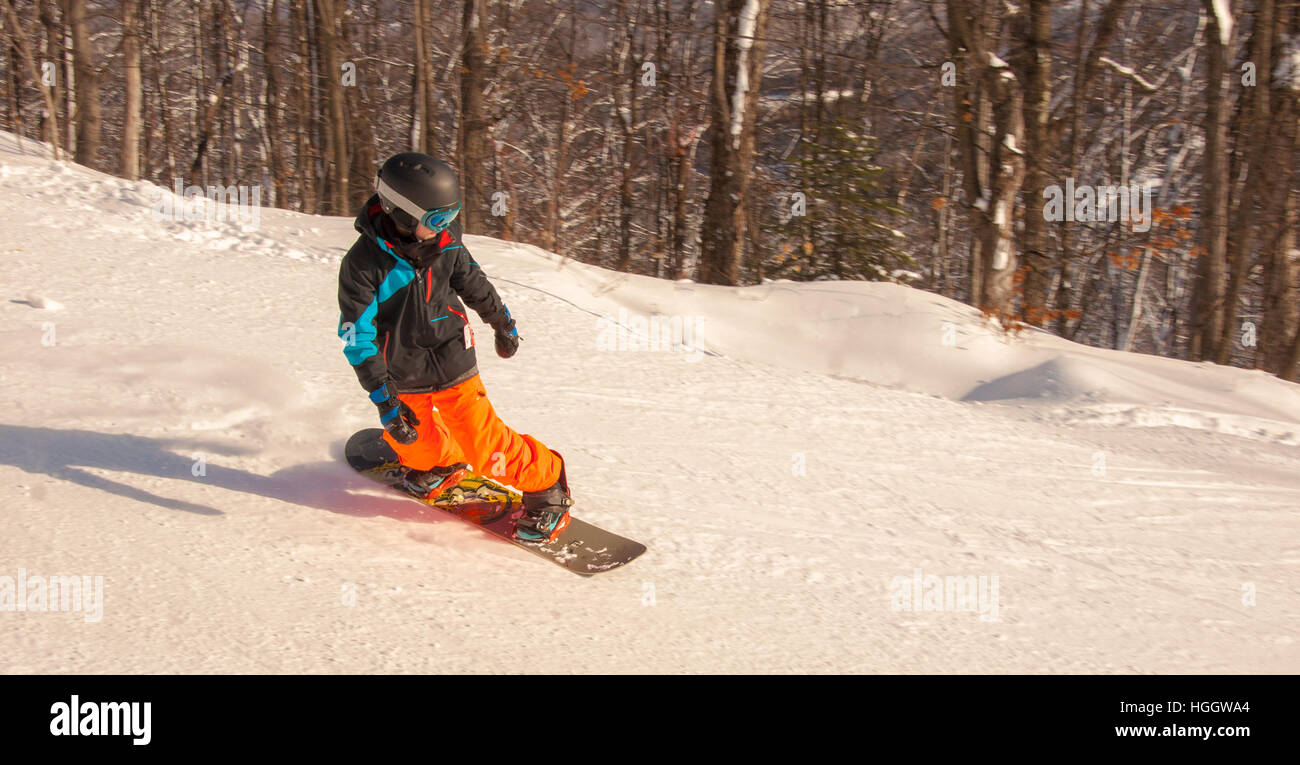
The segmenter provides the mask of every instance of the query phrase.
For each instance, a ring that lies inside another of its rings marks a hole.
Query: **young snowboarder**
[[[376,194],[364,204],[354,224],[361,235],[342,261],[339,279],[340,335],[346,342],[344,353],[379,412],[385,439],[407,469],[405,483],[424,497],[458,482],[470,468],[522,492],[524,513],[515,524],[514,537],[529,542],[553,541],[569,523],[570,496],[562,457],[533,437],[509,429],[495,414],[477,370],[474,338],[464,304],[468,304],[495,332],[495,351],[504,359],[515,355],[520,340],[510,312],[462,242],[458,177],[451,167],[434,157],[414,152],[397,154],[384,162],[376,179]]]

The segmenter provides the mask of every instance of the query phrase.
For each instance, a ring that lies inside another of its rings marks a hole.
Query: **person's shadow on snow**
[[[158,438],[70,429],[59,429],[0,424],[0,465],[11,465],[32,474],[42,474],[134,500],[170,509],[206,515],[221,515],[223,511],[190,501],[161,496],[140,487],[102,477],[90,470],[102,470],[193,482],[353,516],[383,516],[403,520],[435,520],[422,513],[423,507],[396,497],[354,496],[351,491],[374,487],[371,481],[351,470],[342,460],[342,441],[334,445],[339,461],[292,466],[266,476],[223,466],[212,457],[251,454],[255,449],[199,440]],[[205,454],[203,475],[194,476],[195,459],[183,455]]]

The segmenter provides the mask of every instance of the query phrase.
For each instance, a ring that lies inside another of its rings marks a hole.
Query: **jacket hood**
[[[354,222],[355,229],[360,233],[377,242],[381,239],[380,228],[380,221],[383,214],[378,194],[373,194],[363,205]]]
[[[397,232],[391,221],[383,211],[378,194],[373,194],[362,207],[354,222],[354,228],[360,233],[386,250],[391,249],[414,264],[418,264],[425,253],[431,255],[439,252],[437,247],[425,247],[426,242],[404,237]]]

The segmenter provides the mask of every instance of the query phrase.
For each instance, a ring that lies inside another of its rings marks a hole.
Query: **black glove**
[[[398,443],[409,444],[417,441],[418,433],[415,429],[420,423],[413,410],[392,391],[389,384],[385,383],[369,394],[370,400],[377,405],[380,415],[380,420],[386,430]]]
[[[516,352],[520,342],[520,338],[517,332],[515,321],[511,318],[509,310],[505,309],[505,322],[495,327],[495,345],[497,354],[502,358],[511,358]]]

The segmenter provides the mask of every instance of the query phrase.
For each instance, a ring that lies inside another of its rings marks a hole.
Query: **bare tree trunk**
[[[941,294],[952,298],[953,293],[950,277],[950,232],[952,185],[952,136],[950,132],[945,137],[943,155],[943,167],[940,194],[943,203],[935,207],[936,242],[935,251],[937,262],[936,268],[938,272],[934,280]]]
[[[438,151],[437,139],[438,135],[435,110],[436,100],[436,85],[434,79],[433,54],[431,36],[433,32],[431,0],[414,0],[414,28],[413,77],[412,97],[415,108],[412,112],[416,122],[412,144],[414,150],[433,155]]]
[[[1192,357],[1201,360],[1216,359],[1225,324],[1224,302],[1226,285],[1226,273],[1229,177],[1227,149],[1228,101],[1227,67],[1233,30],[1231,15],[1222,18],[1215,12],[1222,4],[1213,0],[1203,0],[1209,19],[1206,43],[1207,55],[1206,112],[1204,127],[1206,136],[1202,206],[1206,252],[1198,259],[1195,287],[1195,312],[1191,352]]]
[[[1269,125],[1265,145],[1259,152],[1267,159],[1262,165],[1261,191],[1264,200],[1261,255],[1264,293],[1257,365],[1286,379],[1295,379],[1298,370],[1295,350],[1300,348],[1300,256],[1296,252],[1296,228],[1300,223],[1300,193],[1297,189],[1296,154],[1298,139],[1297,120],[1300,115],[1300,95],[1294,90],[1285,70],[1260,67],[1256,71],[1269,74]],[[1289,53],[1290,36],[1300,31],[1300,6],[1291,3],[1290,7],[1275,7],[1272,62]],[[1281,189],[1290,189],[1290,193],[1282,194]]]
[[[12,32],[12,36],[19,55],[24,61],[34,82],[42,94],[45,103],[46,115],[44,122],[44,140],[49,143],[55,159],[61,157],[58,136],[57,109],[51,89],[43,86],[39,70],[34,59],[29,39],[22,27],[12,4],[12,0],[1,0],[4,4],[4,10],[7,23]]]
[[[284,207],[288,200],[284,158],[281,143],[282,134],[280,101],[281,95],[280,75],[281,49],[278,14],[280,7],[278,0],[268,0],[263,19],[263,45],[265,76],[265,118],[270,173],[272,180],[272,205]]]
[[[989,204],[979,217],[981,225],[978,234],[982,252],[983,276],[981,308],[1005,314],[1013,312],[1015,295],[1014,280],[1018,262],[1014,242],[1014,212],[1017,196],[1025,174],[1024,154],[1018,147],[1024,145],[1023,102],[1019,82],[1003,75],[1007,73],[1004,67],[988,67],[985,72],[987,92],[992,96],[994,139],[989,166],[991,175]]]
[[[712,93],[712,148],[710,189],[705,206],[698,280],[704,283],[736,285],[740,283],[747,223],[745,212],[753,161],[755,112],[761,83],[770,0],[728,0],[717,4],[715,30]]]
[[[213,131],[230,88],[234,73],[233,67],[228,59],[218,58],[217,82],[215,91],[207,100],[206,106],[201,110],[197,127],[195,154],[190,166],[190,175],[192,179],[198,179],[201,185],[207,185],[206,179],[201,177],[204,167],[204,162],[213,141]],[[224,39],[227,33],[228,18],[219,7],[214,6],[213,13],[216,29],[216,39]]]
[[[139,178],[140,160],[139,148],[142,128],[142,97],[141,48],[140,37],[141,23],[140,0],[123,0],[122,10],[123,22],[122,45],[124,64],[125,96],[123,130],[119,174],[130,181]]]
[[[663,87],[668,134],[665,149],[671,153],[669,168],[672,179],[671,197],[672,207],[668,277],[675,280],[685,277],[689,222],[689,204],[698,132],[692,126],[689,130],[685,123],[692,114],[690,91],[675,87],[678,82],[690,82],[694,60],[692,43],[689,37],[682,44],[680,58],[663,74]],[[659,0],[659,22],[667,35],[674,13],[670,0]],[[686,0],[682,12],[687,19],[694,16],[695,0]],[[671,49],[671,40],[665,42],[665,47]]]
[[[516,199],[516,187],[513,176],[510,171],[508,155],[504,152],[504,147],[499,147],[496,152],[496,160],[502,184],[510,200]],[[517,211],[517,205],[508,203],[505,207],[505,214],[500,218],[501,222],[500,238],[506,241],[515,241],[515,231]]]
[[[55,77],[53,85],[49,86],[50,94],[56,106],[56,111],[48,117],[42,116],[42,128],[46,121],[51,119],[55,122],[58,145],[70,154],[75,144],[72,133],[58,133],[57,124],[62,123],[65,131],[70,131],[74,128],[71,117],[72,111],[68,108],[70,92],[67,88],[71,78],[71,68],[64,47],[66,36],[60,21],[61,11],[56,0],[39,0],[39,16],[45,33],[43,62],[52,64],[57,61],[62,67],[55,67]],[[39,78],[36,82],[38,87],[46,87]],[[64,110],[60,115],[58,109]]]
[[[249,103],[246,72],[247,68],[247,48],[240,43],[244,38],[244,18],[242,14],[237,14],[232,7],[232,0],[222,0],[222,12],[227,20],[226,25],[227,35],[221,42],[222,54],[232,71],[230,94],[224,105],[223,138],[224,160],[223,184],[235,184],[242,164],[242,145],[244,111],[243,104]]]
[[[1300,382],[1300,331],[1296,331],[1289,354],[1285,359],[1279,372],[1279,376],[1284,379],[1296,382]]]
[[[561,108],[557,123],[557,133],[555,143],[555,158],[549,206],[549,249],[563,256],[568,248],[567,242],[562,238],[564,219],[564,203],[567,197],[566,178],[570,161],[569,140],[573,99],[565,92],[562,96]],[[570,78],[576,72],[577,22],[576,0],[571,3],[569,17],[569,37],[567,46],[568,54],[565,71]]]
[[[949,33],[958,51],[964,51],[965,70],[975,91],[974,98],[989,110],[991,135],[987,134],[982,108],[967,118],[970,112],[959,104],[959,123],[968,126],[960,131],[962,151],[966,153],[967,191],[971,199],[972,251],[972,303],[983,310],[1002,315],[1013,313],[1015,275],[1017,260],[1014,244],[1014,207],[1025,173],[1024,144],[1024,104],[1020,83],[1008,66],[997,57],[990,46],[991,36],[984,25],[991,20],[982,18],[970,5],[968,0],[948,0]]]
[[[977,15],[966,20],[960,15],[968,12],[964,6],[950,1],[947,9],[950,19],[948,34],[948,57],[956,66],[956,86],[952,90],[953,123],[957,144],[957,155],[961,170],[962,189],[967,205],[973,205],[983,198],[988,162],[986,147],[981,144],[985,99],[981,97],[977,71],[961,30],[952,24],[951,18],[959,18],[959,24],[978,25],[981,20]],[[976,306],[981,302],[982,270],[980,250],[972,233],[969,266],[968,301]],[[977,210],[971,206],[969,213],[974,231]]]
[[[627,19],[621,2],[619,9],[619,26],[624,36],[614,62],[620,78],[615,88],[615,112],[621,126],[621,170],[619,186],[619,235],[618,254],[615,270],[622,272],[628,269],[632,257],[631,228],[633,213],[633,165],[634,137],[638,119],[638,103],[631,64],[635,33],[640,19],[641,5],[639,2],[632,17]]]
[[[1295,382],[1300,382],[1300,333],[1297,333],[1288,357],[1279,376],[1283,379]]]
[[[489,122],[484,92],[487,82],[487,41],[484,25],[486,21],[484,0],[464,0],[463,13],[463,30],[464,38],[461,61],[461,109],[458,139],[458,155],[462,188],[462,211],[460,215],[465,232],[485,233],[490,213],[487,185],[483,182],[490,170]],[[518,200],[510,200],[513,205]]]
[[[814,169],[823,166],[821,144],[825,105],[826,58],[825,53],[826,27],[826,0],[806,3],[800,20],[805,47],[801,69],[800,86],[800,135],[802,142],[800,149],[802,158],[800,183],[806,204],[813,203],[817,195],[811,177]],[[808,279],[816,278],[824,267],[818,263],[821,259],[820,242],[817,233],[818,215],[804,214],[802,218],[802,241],[798,255],[804,262],[796,267],[801,277]],[[838,274],[838,248],[833,248],[831,252],[836,261],[831,268]],[[812,110],[809,109],[808,96],[811,91],[813,97]]]
[[[161,73],[161,52],[158,29],[158,13],[153,4],[154,0],[147,0],[150,4],[149,23],[149,41],[152,63],[152,79],[154,86],[154,96],[158,104],[159,119],[163,129],[163,144],[164,160],[169,178],[175,178],[177,170],[174,133],[170,116],[171,111],[169,107]],[[150,159],[146,155],[146,162]]]
[[[101,111],[99,88],[99,74],[95,64],[95,57],[87,23],[85,0],[64,0],[63,10],[72,36],[76,87],[77,110],[76,115],[77,133],[75,161],[89,167],[97,167],[97,156],[100,143]]]
[[[1264,325],[1260,334],[1266,370],[1276,373],[1284,379],[1296,379],[1298,370],[1295,349],[1300,347],[1300,255],[1296,250],[1296,228],[1300,221],[1297,211],[1300,206],[1300,192],[1293,185],[1276,217],[1276,223],[1269,228],[1270,239],[1265,243],[1263,256],[1265,265],[1265,292],[1263,316]],[[1293,137],[1296,123],[1293,116],[1290,122]],[[1288,338],[1295,339],[1288,348]]]
[[[1246,275],[1253,263],[1256,240],[1258,207],[1262,203],[1266,165],[1280,162],[1289,164],[1290,155],[1270,157],[1268,153],[1271,122],[1269,118],[1271,90],[1265,82],[1247,90],[1243,95],[1239,119],[1232,132],[1239,153],[1245,153],[1245,173],[1232,171],[1234,193],[1230,194],[1232,227],[1228,234],[1226,257],[1228,276],[1223,312],[1223,323],[1214,360],[1218,364],[1229,364],[1236,330],[1238,303]],[[1254,29],[1251,37],[1249,58],[1264,78],[1273,70],[1272,61],[1274,22],[1274,0],[1258,0],[1255,11]]]
[[[1043,191],[1048,184],[1049,169],[1054,166],[1054,146],[1048,131],[1051,96],[1051,0],[1030,0],[1029,19],[1023,30],[1025,45],[1019,68],[1026,89],[1024,114],[1027,161],[1024,189],[1025,208],[1022,252],[1026,269],[1023,297],[1025,322],[1042,327],[1048,318],[1047,303],[1051,282],[1051,259],[1047,253],[1047,231],[1042,213],[1044,201]]]
[[[53,95],[60,110],[58,121],[63,128],[59,140],[66,154],[74,154],[76,145],[75,72],[72,50],[72,37],[68,28],[62,0],[38,0],[40,7],[40,16],[45,29],[45,47],[43,63],[57,64]]]
[[[310,27],[308,16],[308,0],[291,0],[291,35],[295,42],[298,60],[298,66],[294,74],[296,98],[295,123],[296,160],[294,171],[297,177],[301,211],[312,215],[318,212],[314,147],[310,140],[310,127],[316,120],[313,112]]]
[[[64,132],[62,139],[65,150],[68,154],[76,156],[78,122],[77,115],[77,80],[72,35],[67,23],[66,13],[61,10],[60,15],[64,22],[57,27],[61,41],[57,47],[51,46],[51,52],[57,51],[62,63],[62,121]],[[62,4],[64,0],[56,0]]]
[[[19,139],[21,148],[21,140],[25,134],[25,129],[22,116],[21,83],[18,72],[21,66],[16,43],[11,42],[12,38],[6,35],[5,40],[5,48],[7,83],[7,110],[9,120],[8,124]],[[7,20],[0,15],[0,28],[7,27]]]
[[[337,25],[341,15],[338,11],[337,0],[315,0],[324,80],[330,112],[328,131],[333,167],[330,200],[330,206],[333,214],[346,214],[349,210],[349,182],[350,168],[348,160],[347,124],[338,41]]]
[[[691,183],[698,140],[693,130],[688,137],[678,138],[675,144],[673,202],[674,203],[670,279],[680,279],[685,277],[687,238],[689,226],[689,202],[692,192]]]
[[[429,30],[425,23],[426,17],[425,7],[430,0],[413,0],[412,36],[414,44],[412,60],[412,69],[411,147],[414,151],[432,154],[433,148],[427,143],[428,133],[425,127],[429,121],[432,104],[427,101],[428,91],[425,82],[431,73],[431,66],[426,66],[426,57],[432,56],[428,38]]]
[[[744,209],[741,194],[741,179],[734,170],[736,159],[729,128],[732,123],[730,97],[738,79],[735,46],[727,37],[736,33],[739,22],[739,4],[731,0],[718,0],[715,5],[713,72],[711,90],[711,164],[710,185],[701,232],[701,251],[697,281],[714,284],[738,284],[740,257],[739,248],[744,239],[738,226],[743,226]]]
[[[367,68],[358,67],[356,73],[358,80],[354,86],[343,86],[348,115],[358,115],[349,120],[347,126],[351,180],[347,212],[355,209],[365,203],[372,193],[372,186],[365,182],[375,174],[377,165],[374,132],[370,120],[366,116],[374,113],[368,94],[368,89],[361,83],[361,76],[370,77],[374,74]],[[354,11],[345,9],[340,19],[342,50],[347,51],[352,58],[359,53],[349,36],[349,19]]]
[[[747,220],[752,222],[747,226],[746,236],[748,242],[749,256],[745,271],[749,280],[754,284],[761,284],[766,276],[764,265],[772,257],[771,248],[766,245],[759,223],[762,219],[760,215],[759,199],[761,195],[758,191],[772,192],[762,186],[751,185],[750,190],[746,195],[747,213]]]
[[[197,150],[200,146],[201,131],[200,120],[202,119],[203,87],[206,71],[204,65],[202,41],[202,33],[203,17],[205,12],[203,4],[199,1],[191,15],[190,24],[190,38],[193,62],[189,72],[189,108],[182,110],[188,117],[190,139]],[[200,156],[197,164],[201,168],[203,163]],[[203,179],[190,179],[191,183],[197,180]]]

